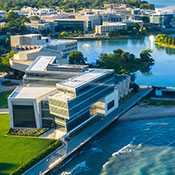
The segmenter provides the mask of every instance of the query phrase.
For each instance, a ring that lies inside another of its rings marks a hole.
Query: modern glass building
[[[114,74],[113,70],[105,70],[89,69],[88,71],[64,81],[57,84],[57,93],[53,94],[54,95],[49,96],[49,108],[51,114],[55,115],[56,121],[56,127],[61,128],[66,131],[69,131],[93,115],[97,114],[100,107],[96,102],[102,102],[109,107],[102,108],[103,114],[107,114],[113,107],[113,110],[118,107],[118,91],[114,87]],[[110,101],[106,101],[105,98],[113,93],[113,98],[110,99]],[[92,113],[91,107],[94,111]]]
[[[115,79],[120,77],[115,75],[113,70],[97,69],[91,69],[86,66],[88,65],[61,65],[55,63],[55,57],[38,57],[27,69],[24,78],[24,85],[16,88],[8,99],[10,118],[10,123],[12,128],[40,128],[44,127],[49,128],[56,128],[67,133],[80,124],[93,116],[99,114],[106,116],[118,107],[119,94],[118,89],[119,82]],[[124,82],[121,79],[120,82]]]

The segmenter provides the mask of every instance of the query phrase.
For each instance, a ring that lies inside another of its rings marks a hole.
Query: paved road
[[[15,80],[9,79],[5,79],[2,77],[1,76],[0,81],[0,92],[5,91],[12,90],[16,88],[16,86],[2,86],[1,83],[4,81],[10,80],[11,82],[18,83],[21,85],[22,84],[22,80]]]
[[[47,170],[48,170],[52,167],[49,168],[49,166],[53,165],[53,163],[55,160],[57,164],[59,162],[62,160],[68,155],[69,155],[84,144],[85,143],[89,141],[90,139],[96,135],[105,128],[111,123],[120,117],[144,96],[152,90],[150,89],[145,89],[140,89],[140,91],[135,95],[128,100],[115,110],[107,116],[103,118],[103,119],[96,122],[92,125],[88,127],[88,128],[84,130],[78,135],[73,138],[67,143],[63,144],[63,145],[60,150],[60,148],[59,148],[48,156],[39,162],[34,166],[23,174],[24,175],[37,175],[41,174]]]

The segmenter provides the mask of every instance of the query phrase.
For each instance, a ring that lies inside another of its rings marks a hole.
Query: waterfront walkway
[[[104,129],[107,127],[114,121],[120,117],[139,101],[141,98],[148,94],[151,90],[151,88],[141,88],[138,93],[125,102],[119,107],[107,116],[103,118],[91,125],[76,136],[72,138],[69,142],[64,142],[64,144],[59,148],[43,159],[24,173],[22,174],[25,175],[31,175],[48,174],[51,169],[56,167],[56,165],[60,163],[63,160],[90,140]]]

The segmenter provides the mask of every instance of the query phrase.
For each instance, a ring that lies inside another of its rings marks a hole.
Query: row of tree
[[[29,6],[41,8],[46,7],[53,8],[58,6],[63,9],[68,9],[73,8],[77,10],[80,9],[85,8],[89,8],[102,7],[104,3],[127,3],[129,7],[134,6],[138,8],[149,9],[154,9],[154,5],[149,3],[145,1],[137,0],[114,0],[116,1],[110,0],[70,0],[0,0],[0,8],[6,10],[14,9],[18,10],[25,6]]]
[[[96,60],[96,64],[94,67],[98,68],[113,69],[114,69],[115,73],[123,74],[127,74],[135,72],[139,70],[149,70],[149,67],[153,65],[154,63],[154,59],[153,59],[151,54],[152,52],[152,50],[148,49],[141,51],[140,56],[140,58],[136,58],[135,55],[126,51],[124,51],[120,49],[115,49],[117,50],[114,50],[113,54],[107,54],[105,53],[100,55],[100,57]],[[81,52],[77,51],[72,51],[69,56],[69,63],[72,64],[86,64],[87,59],[83,57],[83,55]]]
[[[158,34],[155,40],[156,43],[158,43],[162,44],[160,43],[170,45],[175,45],[175,37],[174,37],[170,35],[162,34]]]
[[[147,30],[146,31],[146,27],[143,27],[136,23],[134,23],[126,30],[127,29],[119,30],[110,31],[108,34],[109,37],[114,37],[122,35],[128,35],[139,36],[143,36],[145,35]]]

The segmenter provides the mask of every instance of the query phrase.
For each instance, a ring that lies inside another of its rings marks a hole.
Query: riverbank
[[[142,35],[143,36],[128,35],[122,35],[118,36],[109,38],[111,37],[66,37],[62,38],[52,37],[52,39],[58,39],[73,40],[108,40],[123,39],[137,39],[146,37]]]
[[[147,119],[153,118],[166,117],[175,116],[175,109],[173,105],[166,106],[162,105],[158,106],[152,105],[146,105],[143,103],[141,103],[137,105],[132,108],[122,116],[119,120],[120,121],[126,120],[130,120]]]
[[[105,36],[107,37],[94,37],[96,36],[92,37],[92,36],[87,37],[86,35],[86,37],[80,36],[82,37],[76,36],[70,36],[61,38],[55,37],[50,37],[53,39],[62,39],[73,40],[77,39],[75,40],[109,40],[124,39],[138,39],[143,38],[147,36],[161,34],[159,33],[164,34],[173,34],[175,33],[175,29],[174,31],[162,30],[164,31],[154,31],[148,32],[144,35],[122,35],[111,37]]]
[[[175,47],[175,45],[171,45],[158,42],[156,42],[156,44],[163,47],[172,48],[174,49]]]

